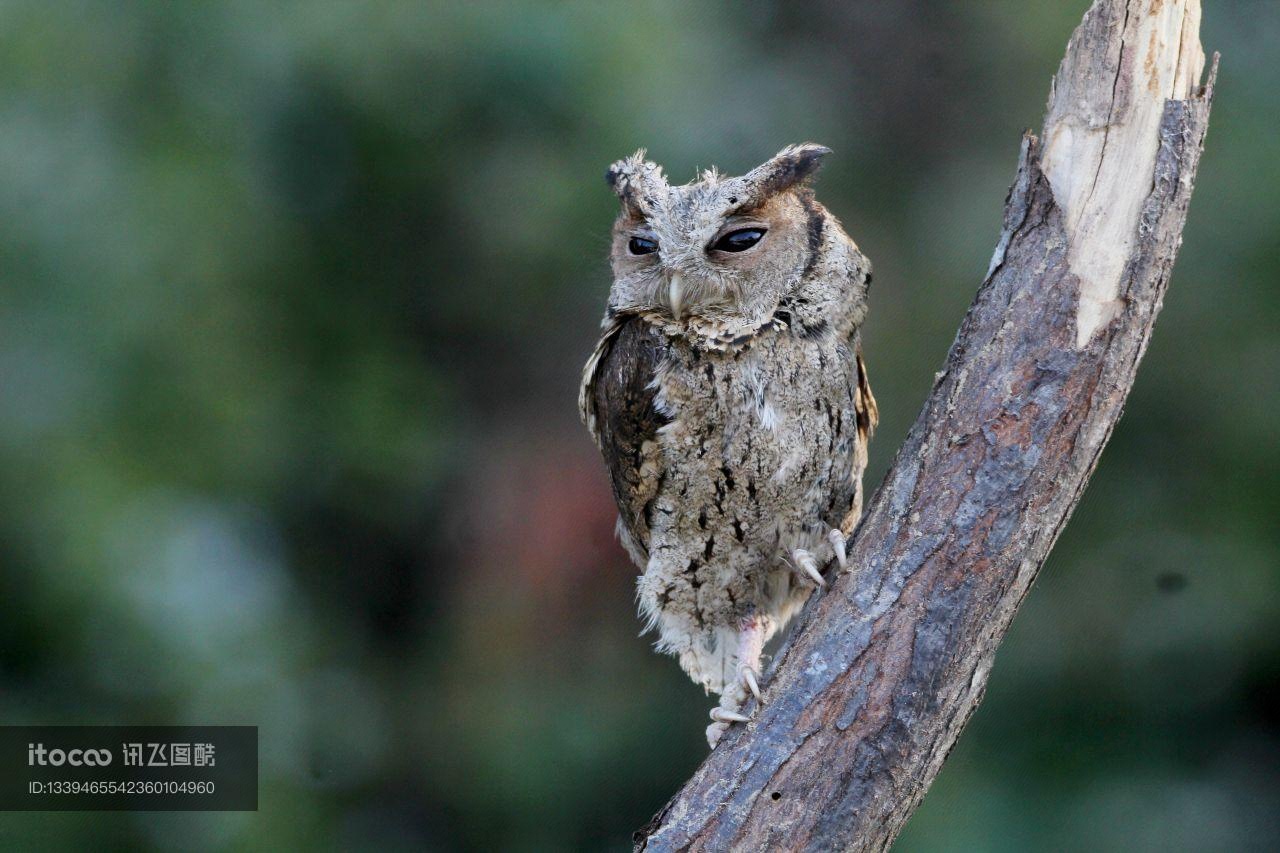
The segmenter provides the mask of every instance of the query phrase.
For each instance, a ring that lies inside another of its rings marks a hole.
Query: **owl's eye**
[[[716,250],[735,253],[745,251],[758,243],[766,233],[766,229],[756,228],[744,228],[727,233],[717,240],[711,248]]]
[[[638,236],[634,236],[629,239],[628,248],[631,254],[636,255],[643,255],[655,252],[658,248],[658,243],[654,240]]]

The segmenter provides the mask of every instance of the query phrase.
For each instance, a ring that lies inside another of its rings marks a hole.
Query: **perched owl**
[[[805,184],[829,149],[807,144],[789,147],[742,177],[723,177],[711,169],[690,184],[670,187],[660,168],[638,153],[611,166],[606,178],[622,202],[610,252],[614,277],[599,342],[585,367],[579,402],[581,414],[607,462],[620,515],[616,530],[640,570],[637,601],[649,628],[657,628],[659,650],[674,654],[692,679],[721,696],[706,734],[712,747],[732,722],[745,722],[744,704],[758,689],[762,646],[793,617],[814,588],[826,585],[819,568],[833,559],[845,568],[845,540],[861,514],[861,481],[877,413],[860,352],[859,328],[866,314],[871,264]]]

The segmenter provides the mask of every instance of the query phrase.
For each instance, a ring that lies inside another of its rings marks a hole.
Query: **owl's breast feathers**
[[[860,512],[862,472],[866,465],[866,448],[878,416],[855,335],[851,341],[830,327],[806,327],[781,310],[755,329],[696,337],[696,345],[648,315],[619,314],[608,319],[599,342],[585,368],[579,401],[581,414],[605,458],[620,513],[619,533],[632,557],[643,566],[652,548],[690,550],[692,563],[718,563],[712,554],[729,545],[756,551],[782,531],[763,529],[784,515],[800,526],[820,519],[849,528]],[[713,544],[719,518],[720,544]],[[663,532],[651,542],[655,527]]]

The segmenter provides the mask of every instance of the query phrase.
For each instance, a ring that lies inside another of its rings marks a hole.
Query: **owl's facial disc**
[[[622,204],[615,226],[611,257],[615,279],[611,294],[612,309],[662,312],[678,322],[692,318],[751,319],[769,316],[783,296],[808,268],[821,240],[821,215],[815,214],[805,185],[829,149],[811,144],[791,146],[741,177],[727,178],[710,169],[688,185],[670,186],[658,165],[645,160],[641,151],[612,165],[607,178]]]

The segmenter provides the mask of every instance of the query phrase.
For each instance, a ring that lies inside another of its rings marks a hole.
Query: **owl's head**
[[[739,178],[722,176],[713,169],[702,173],[697,180],[682,186],[670,186],[659,166],[645,160],[643,150],[609,167],[607,180],[621,200],[621,212],[614,226],[611,256],[614,279],[609,305],[613,311],[651,312],[678,322],[693,319],[747,320],[768,317],[814,267],[840,226],[815,200],[806,184],[830,149],[812,143],[789,147]]]

